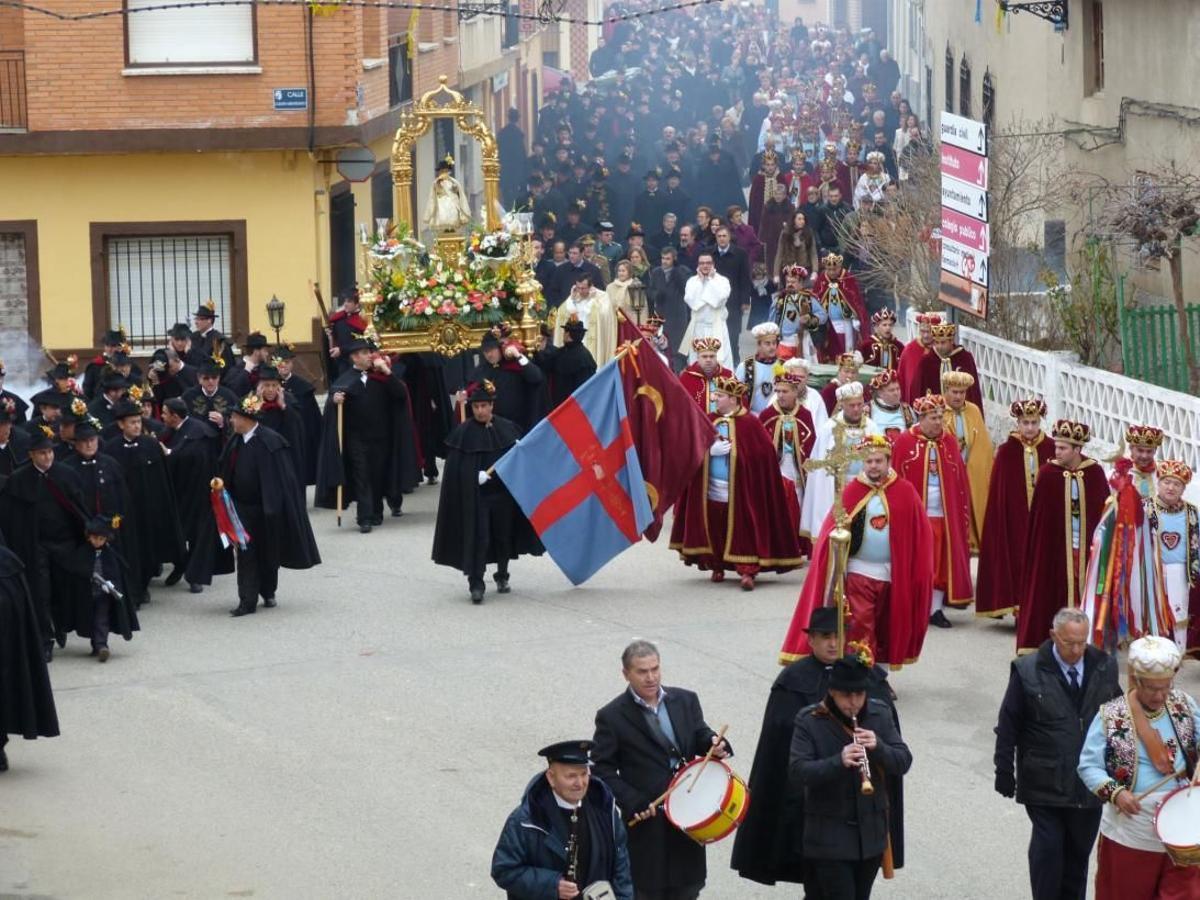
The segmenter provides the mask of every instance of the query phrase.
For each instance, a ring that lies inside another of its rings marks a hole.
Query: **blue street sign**
[[[283,110],[306,110],[308,105],[308,88],[289,88],[287,89],[274,89],[273,94],[274,109],[278,111]]]

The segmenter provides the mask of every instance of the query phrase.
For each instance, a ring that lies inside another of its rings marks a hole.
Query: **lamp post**
[[[639,279],[633,278],[628,289],[630,307],[635,314],[639,328],[642,323],[642,315],[646,308],[647,304],[646,290],[644,285]]]
[[[285,303],[273,294],[271,299],[266,305],[269,325],[274,330],[276,339],[276,345],[280,344],[280,332],[284,324],[285,318]]]

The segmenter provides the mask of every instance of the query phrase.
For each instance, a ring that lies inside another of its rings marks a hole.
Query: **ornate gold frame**
[[[500,229],[500,163],[497,143],[485,120],[484,112],[447,84],[448,78],[442,75],[437,88],[424,94],[409,110],[402,113],[391,152],[391,168],[394,186],[394,213],[396,222],[406,224],[414,235],[419,232],[419,223],[412,202],[413,165],[412,150],[417,140],[429,131],[435,119],[452,118],[459,130],[475,139],[481,147],[481,163],[484,185],[484,220],[488,232]],[[477,346],[489,329],[482,327],[468,328],[460,323],[439,318],[427,331],[378,333],[380,349],[394,353],[417,352],[436,352],[449,357]],[[521,321],[512,323],[515,336],[531,349],[539,334],[538,320],[529,312],[541,290],[529,264],[531,247],[527,236],[520,259],[515,262],[519,269],[519,295],[523,301]],[[457,254],[464,246],[463,237],[438,237],[438,252]],[[364,291],[361,299],[367,321],[373,323],[373,312],[377,299],[371,291]],[[368,265],[364,246],[364,269]]]

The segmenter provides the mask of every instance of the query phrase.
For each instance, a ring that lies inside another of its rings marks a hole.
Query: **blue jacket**
[[[496,884],[505,890],[508,900],[557,900],[558,883],[567,867],[566,847],[567,839],[559,822],[546,815],[545,810],[554,804],[545,773],[538,773],[526,787],[521,804],[508,816],[493,856],[491,874]],[[618,900],[634,900],[624,822],[610,790],[601,780],[592,775],[584,803],[601,812],[601,818],[612,823],[611,845],[612,869],[596,877],[609,881]]]

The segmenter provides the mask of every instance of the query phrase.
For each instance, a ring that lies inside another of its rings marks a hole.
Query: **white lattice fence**
[[[980,374],[985,402],[985,415],[994,439],[999,440],[1008,434],[1013,423],[1008,414],[1009,403],[1021,396],[1042,396],[1047,403],[1048,419],[1069,418],[1090,424],[1094,440],[1089,446],[1089,456],[1108,456],[1115,450],[1127,425],[1136,422],[1163,428],[1166,437],[1160,457],[1185,460],[1194,470],[1200,467],[1200,399],[1078,363],[1071,353],[1039,351],[960,325],[960,341],[974,356]],[[917,333],[911,309],[907,322],[909,335]]]

